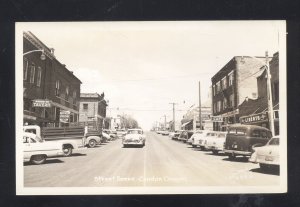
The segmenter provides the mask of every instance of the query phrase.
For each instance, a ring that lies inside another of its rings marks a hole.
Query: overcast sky
[[[211,84],[210,78],[216,73],[234,56],[264,56],[266,50],[271,55],[279,50],[279,43],[278,32],[282,22],[267,21],[205,22],[193,21],[189,22],[99,22],[89,23],[85,22],[79,23],[21,23],[25,31],[30,31],[49,47],[54,47],[56,58],[70,70],[82,81],[81,92],[104,92],[109,104],[107,116],[126,113],[132,115],[144,129],[149,129],[155,121],[163,121],[163,115],[167,115],[167,121],[172,120],[172,106],[168,103],[177,102],[176,119],[180,120],[188,108],[194,104],[198,106],[198,81],[201,81],[201,98],[205,103],[208,98],[209,88]]]

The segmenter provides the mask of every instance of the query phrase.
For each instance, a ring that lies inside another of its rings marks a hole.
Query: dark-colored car
[[[184,143],[187,142],[188,139],[192,136],[194,132],[192,131],[185,131],[181,132],[181,133],[178,138],[179,141],[183,141]]]
[[[229,157],[229,159],[233,159],[238,155],[246,156],[250,156],[253,152],[253,148],[256,147],[262,146],[266,144],[272,136],[272,134],[270,130],[266,128],[258,126],[252,125],[233,125],[228,128],[228,131],[224,145],[224,151]]]

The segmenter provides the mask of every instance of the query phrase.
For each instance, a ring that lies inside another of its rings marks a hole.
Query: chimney
[[[50,48],[51,53],[54,57],[54,51],[55,49],[54,48]]]

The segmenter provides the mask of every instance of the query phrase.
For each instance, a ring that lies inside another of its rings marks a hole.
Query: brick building
[[[79,122],[94,122],[99,129],[102,129],[102,127],[105,127],[106,114],[106,107],[108,106],[106,101],[104,98],[104,94],[103,92],[100,96],[98,93],[81,93],[80,96],[80,105],[79,110],[80,114],[79,118]]]
[[[239,113],[238,106],[244,101],[246,97],[256,99],[258,95],[257,82],[256,78],[258,73],[260,72],[260,68],[264,65],[265,57],[235,56],[217,73],[211,78],[212,84],[212,104],[213,118],[214,122],[213,125],[213,129],[218,131],[225,130],[228,125],[239,122]]]
[[[68,125],[73,122],[77,122],[79,115],[79,98],[81,82],[73,73],[67,69],[65,65],[58,61],[54,55],[54,49],[50,49],[33,34],[30,32],[24,32],[23,37],[23,111],[24,109],[23,118],[24,123],[31,124],[36,124],[42,126],[55,126]]]

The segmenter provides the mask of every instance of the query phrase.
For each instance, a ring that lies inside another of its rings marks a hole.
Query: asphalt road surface
[[[146,146],[142,148],[138,147],[126,148],[122,147],[121,139],[102,144],[92,149],[88,148],[77,153],[70,157],[59,157],[47,159],[46,163],[42,165],[32,165],[28,163],[24,163],[24,187],[74,187],[129,186],[261,186],[279,185],[279,176],[278,172],[265,172],[260,170],[258,164],[249,163],[245,158],[238,158],[234,161],[229,161],[227,157],[221,154],[215,155],[208,151],[201,151],[181,142],[172,140],[167,136],[158,135],[154,132],[146,132]]]

